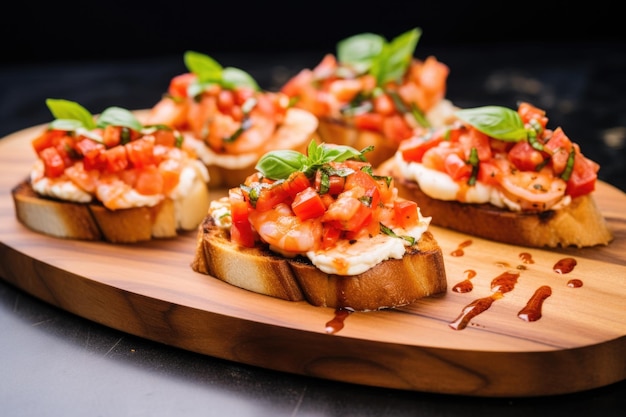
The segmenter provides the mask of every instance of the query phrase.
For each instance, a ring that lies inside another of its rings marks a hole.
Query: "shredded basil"
[[[468,161],[472,168],[470,177],[468,181],[468,185],[472,186],[476,183],[479,170],[479,162],[478,153],[476,147],[472,147],[470,151],[469,161]]]
[[[565,181],[568,181],[570,178],[573,170],[575,159],[575,150],[572,146],[572,148],[569,154],[565,169],[564,170],[560,177]]]
[[[411,246],[415,244],[415,238],[411,236],[405,235],[399,236],[390,228],[385,225],[381,222],[380,224],[379,222],[381,232],[389,236],[406,240],[410,245]]]

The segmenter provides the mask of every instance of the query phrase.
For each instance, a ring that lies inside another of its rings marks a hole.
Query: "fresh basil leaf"
[[[371,67],[373,61],[382,51],[386,41],[382,36],[371,33],[364,33],[349,37],[341,41],[337,45],[337,58],[340,63],[347,64],[355,69],[359,73],[367,73]]]
[[[353,158],[357,158],[361,156],[361,152],[360,152],[353,148],[345,145],[339,145],[330,147],[323,146],[323,150],[322,163],[333,162],[342,162],[349,159]]]
[[[54,129],[66,131],[75,131],[80,128],[84,128],[83,123],[78,120],[74,119],[56,119],[50,123],[49,127]]]
[[[215,60],[209,56],[195,51],[187,51],[184,55],[184,61],[188,70],[196,75],[200,81],[211,81],[220,80],[222,76],[223,67]]]
[[[414,52],[421,34],[421,29],[415,28],[396,37],[389,43],[385,44],[382,51],[372,65],[371,72],[376,79],[379,86],[382,86],[391,81],[399,81],[406,72],[413,57]]]
[[[287,179],[291,173],[301,170],[306,165],[307,157],[301,153],[293,150],[277,150],[268,152],[260,158],[255,168],[256,170],[260,172],[266,177],[272,179]]]
[[[261,90],[259,86],[252,76],[246,72],[240,69],[232,67],[228,67],[223,70],[222,75],[222,83],[225,88],[232,89],[240,86],[252,88],[253,90],[257,91]]]
[[[527,138],[527,133],[522,120],[517,112],[508,108],[497,106],[484,106],[475,108],[457,110],[455,114],[458,118],[474,127],[483,133],[494,138],[506,141],[518,142]]]
[[[83,127],[89,130],[93,130],[96,126],[93,116],[90,112],[81,105],[73,101],[61,99],[53,99],[49,98],[45,101],[47,106],[51,112],[55,119],[60,119],[75,120]]]
[[[128,110],[118,107],[109,107],[99,116],[97,123],[97,127],[105,127],[108,125],[126,127],[140,132],[143,126],[133,114]]]

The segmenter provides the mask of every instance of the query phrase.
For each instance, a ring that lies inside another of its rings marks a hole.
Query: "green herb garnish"
[[[379,86],[383,86],[389,82],[400,80],[405,73],[413,57],[414,52],[421,35],[421,29],[414,28],[388,41],[382,36],[371,33],[365,33],[349,37],[339,42],[337,46],[337,60],[342,64],[351,66],[360,74],[370,73],[374,76]]]
[[[70,131],[80,128],[84,128],[88,130],[93,130],[96,128],[102,128],[108,125],[126,127],[137,131],[141,131],[143,127],[136,117],[128,110],[118,107],[110,107],[104,110],[96,122],[93,115],[85,108],[76,102],[62,99],[49,99],[46,100],[46,104],[51,112],[55,119],[50,125],[53,128]]]
[[[457,110],[455,114],[458,118],[476,128],[476,129],[489,136],[503,141],[518,142],[527,139],[527,131],[521,118],[517,112],[508,108],[497,106],[485,106],[474,108]]]
[[[301,153],[293,150],[281,150],[271,151],[262,156],[256,165],[255,169],[262,173],[266,177],[274,180],[281,179],[287,179],[293,172],[300,171],[304,172],[306,175],[310,175],[322,166],[330,162],[341,162],[351,159],[365,160],[363,154],[373,149],[371,146],[359,151],[351,147],[342,145],[328,146],[323,143],[319,145],[314,141],[311,141],[308,147],[307,156]]]
[[[189,87],[188,93],[190,97],[194,97],[198,95],[210,85],[216,84],[226,89],[233,89],[240,86],[249,87],[256,91],[260,90],[259,85],[250,74],[238,68],[232,67],[224,67],[214,59],[207,55],[193,51],[187,51],[184,55],[184,61],[188,70],[196,75],[198,80],[192,83]]]

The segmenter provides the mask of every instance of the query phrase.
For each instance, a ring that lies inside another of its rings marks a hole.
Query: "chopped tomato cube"
[[[422,162],[422,159],[426,151],[439,145],[444,139],[442,135],[438,135],[434,137],[413,137],[400,142],[399,149],[405,161],[414,162]]]
[[[593,161],[586,158],[581,153],[577,152],[574,158],[574,164],[572,172],[567,182],[566,194],[570,195],[573,198],[590,193],[595,189],[595,185],[597,178],[597,173],[599,169],[599,165]]]
[[[116,172],[121,171],[127,168],[129,163],[127,157],[126,148],[122,146],[118,146],[105,150],[100,154],[103,155],[106,166],[106,169],[110,172]]]
[[[186,97],[188,96],[187,92],[188,86],[198,78],[194,73],[185,73],[176,76],[171,79],[168,91],[169,94],[174,97]]]
[[[326,249],[331,248],[335,246],[337,241],[341,238],[342,231],[336,228],[329,224],[323,224],[322,228],[321,243],[321,249]]]
[[[154,137],[147,136],[140,139],[130,142],[125,145],[128,160],[132,163],[133,166],[140,169],[145,167],[155,165],[154,150]]]
[[[383,126],[385,117],[381,114],[375,113],[370,113],[366,112],[354,116],[354,124],[357,129],[368,130],[370,131],[381,132],[383,131]]]
[[[290,197],[288,193],[282,185],[283,184],[278,183],[266,188],[262,188],[256,201],[255,205],[255,209],[259,211],[266,211],[271,209],[277,205],[277,204],[285,202]]]
[[[65,161],[62,156],[59,152],[56,147],[49,147],[42,150],[39,155],[42,160],[44,164],[44,172],[47,177],[54,178],[62,175],[66,167]]]
[[[313,187],[309,187],[296,195],[291,206],[293,211],[301,220],[305,220],[322,216],[326,210],[326,206],[317,191]]]
[[[352,197],[340,197],[331,204],[322,218],[322,222],[328,222],[333,226],[339,229],[347,231],[354,231],[363,227],[372,217],[372,209],[363,203],[359,199]]]
[[[394,220],[397,225],[404,228],[410,228],[416,226],[418,223],[419,218],[418,213],[418,206],[416,202],[409,200],[399,199],[394,202]]]
[[[299,193],[307,188],[311,185],[310,181],[304,172],[300,171],[295,171],[297,172],[292,173],[283,184],[283,187],[286,191],[291,197],[295,197]]]
[[[525,171],[532,171],[545,160],[542,154],[531,146],[529,142],[525,141],[521,141],[516,143],[511,149],[508,154],[508,159],[519,169]]]
[[[398,143],[409,138],[413,136],[413,130],[408,124],[404,117],[400,114],[394,114],[389,116],[385,117],[382,127],[382,132],[385,137],[393,142]]]
[[[468,179],[471,174],[472,170],[472,166],[465,161],[456,153],[450,153],[444,158],[445,171],[453,180],[457,181],[467,177]]]
[[[231,227],[231,240],[240,245],[247,247],[253,247],[255,243],[255,235],[248,217],[248,213],[249,203],[245,200],[240,188],[237,188],[229,190],[229,199],[231,207],[232,226]]]

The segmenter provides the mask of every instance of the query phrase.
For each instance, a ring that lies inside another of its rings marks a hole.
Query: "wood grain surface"
[[[147,339],[207,355],[284,372],[364,385],[457,395],[500,397],[542,396],[576,392],[610,384],[626,379],[626,193],[600,181],[595,197],[616,238],[609,246],[581,249],[539,250],[499,244],[435,227],[430,228],[443,250],[448,282],[448,292],[399,309],[342,315],[331,309],[312,306],[305,302],[290,302],[252,293],[190,270],[195,246],[195,233],[183,234],[178,238],[131,245],[66,240],[40,235],[26,228],[16,220],[10,190],[27,176],[34,157],[29,141],[42,127],[36,126],[0,139],[0,277],[41,300],[90,320]],[[491,281],[506,274],[516,276],[509,292],[492,291]],[[556,273],[555,264],[569,258],[577,263],[570,273]],[[529,304],[536,304],[527,317],[518,315]],[[455,285],[465,285],[468,292],[455,292]],[[212,190],[215,197],[225,194],[223,190]],[[572,284],[577,279],[582,286]]]

